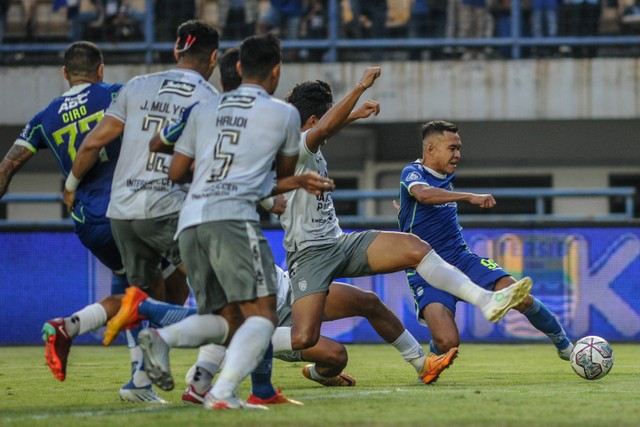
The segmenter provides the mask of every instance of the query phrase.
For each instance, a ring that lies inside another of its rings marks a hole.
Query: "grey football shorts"
[[[190,227],[182,231],[179,236],[179,245],[183,255],[183,259],[197,304],[198,313],[203,314],[215,313],[229,303],[247,301],[270,295],[275,295],[277,291],[277,280],[272,252],[257,222],[239,221],[213,221]]]
[[[182,264],[178,243],[174,238],[179,212],[171,214],[155,218],[130,220],[110,219],[114,239],[123,259],[123,263],[129,283],[137,286],[144,290],[149,290],[159,274],[159,266],[162,259],[166,259],[176,267]]]
[[[296,252],[287,252],[287,263],[289,267],[289,274],[294,301],[304,296],[316,293],[327,292],[332,281],[337,278],[357,277],[370,275],[374,274],[369,266],[366,254],[367,249],[373,240],[379,235],[380,231],[369,230],[361,232],[346,233],[341,235],[335,244],[312,246]]]

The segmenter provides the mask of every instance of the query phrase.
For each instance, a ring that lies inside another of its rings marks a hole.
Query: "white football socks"
[[[71,316],[65,319],[65,326],[71,338],[75,338],[75,337],[97,329],[105,325],[107,321],[107,314],[103,306],[99,303],[95,303],[85,307]]]
[[[177,347],[195,348],[207,344],[212,343],[221,344],[226,340],[229,330],[227,321],[221,316],[209,314],[203,315],[195,315],[189,316],[176,323],[157,330],[158,334],[167,344],[170,348]]]
[[[143,387],[147,386],[152,383],[143,367],[143,358],[142,351],[138,345],[129,348],[132,365],[134,368],[132,374],[132,379],[134,386],[139,387]],[[129,334],[129,331],[125,331]]]
[[[331,378],[332,377],[327,377],[320,374],[316,371],[316,366],[314,363],[309,369],[309,374],[312,380],[327,380]]]
[[[224,360],[226,352],[226,348],[224,346],[216,344],[208,344],[200,347],[196,364],[199,367],[203,368],[213,375],[217,373]]]
[[[274,354],[281,352],[292,351],[291,327],[277,327],[271,339]]]
[[[424,351],[420,345],[410,332],[405,329],[403,333],[391,344],[393,346],[400,352],[405,361],[411,363],[418,373],[422,370],[426,356]]]
[[[228,347],[225,365],[211,391],[214,397],[222,399],[235,395],[236,390],[241,381],[249,375],[257,366],[261,360],[269,344],[275,328],[272,322],[266,318],[259,316],[252,316],[247,318],[240,328],[235,333]]]
[[[457,269],[446,262],[432,249],[423,259],[418,266],[416,270],[429,284],[436,288],[449,293],[476,306],[482,306],[487,300],[491,298],[491,292],[485,290],[471,281],[467,276]]]

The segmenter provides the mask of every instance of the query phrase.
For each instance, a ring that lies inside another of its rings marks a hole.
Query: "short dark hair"
[[[241,83],[242,78],[238,72],[236,66],[240,56],[240,49],[236,46],[225,51],[224,54],[219,57],[218,63],[222,86],[223,91],[227,92],[236,89]]]
[[[177,30],[177,48],[179,57],[188,56],[192,57],[200,62],[206,62],[210,60],[211,55],[219,46],[219,37],[218,33],[212,26],[201,20],[190,20],[181,24]]]
[[[436,134],[442,134],[445,132],[458,133],[458,126],[453,123],[447,121],[441,120],[437,120],[428,122],[422,126],[421,134],[423,140],[427,137]]]
[[[72,75],[94,76],[98,69],[103,63],[103,55],[101,50],[93,43],[85,41],[73,42],[65,51],[64,56],[64,64],[67,74]]]
[[[274,67],[281,62],[281,55],[280,40],[273,33],[269,33],[263,36],[252,36],[245,39],[242,43],[240,49],[240,61],[242,69],[243,77],[249,77],[262,80],[266,78]]]
[[[326,82],[319,80],[314,80],[298,84],[286,95],[285,100],[295,106],[299,112],[302,124],[306,123],[309,118],[314,115],[319,119],[330,109],[333,104],[333,100],[331,86]]]

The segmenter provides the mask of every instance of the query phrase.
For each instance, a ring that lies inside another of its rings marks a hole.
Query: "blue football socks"
[[[126,289],[129,285],[128,281],[125,275],[121,275],[113,273],[112,272],[111,289],[111,294],[114,295],[125,294]]]
[[[141,302],[138,307],[138,313],[142,316],[148,319],[152,327],[160,327],[170,325],[179,321],[191,315],[196,314],[196,309],[192,308],[186,308],[182,306],[166,303],[155,300],[152,298],[148,298]]]
[[[270,343],[261,361],[251,375],[252,387],[252,394],[262,399],[267,399],[273,397],[276,393],[271,381],[272,370],[273,348],[272,344]]]
[[[429,351],[430,353],[434,353],[436,355],[440,355],[441,353],[436,347],[433,341],[434,340],[430,340],[429,345]]]
[[[570,345],[570,340],[568,339],[564,330],[553,313],[541,302],[535,298],[533,304],[525,311],[523,313],[534,327],[547,335],[559,351],[566,348]]]

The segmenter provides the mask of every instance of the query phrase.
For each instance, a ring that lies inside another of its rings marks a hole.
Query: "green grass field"
[[[53,379],[44,363],[43,347],[0,347],[0,426],[113,426],[130,427],[153,426],[325,426],[329,425],[404,426],[422,425],[433,426],[640,426],[639,382],[640,346],[636,344],[614,344],[615,364],[608,376],[596,381],[587,381],[574,374],[568,363],[559,360],[550,344],[520,345],[482,345],[464,344],[453,367],[444,372],[437,384],[426,386],[418,383],[413,370],[392,347],[385,345],[348,345],[350,359],[347,371],[357,379],[357,386],[352,388],[326,388],[303,378],[300,372],[302,365],[274,361],[274,381],[287,395],[305,402],[304,408],[281,404],[266,411],[208,411],[181,403],[182,377],[196,357],[196,350],[172,350],[172,368],[177,381],[176,389],[170,393],[160,392],[170,405],[148,405],[119,402],[117,391],[128,379],[128,350],[123,347],[76,346],[72,348],[66,381],[61,383]],[[249,395],[249,382],[244,381],[242,391],[243,398]]]

